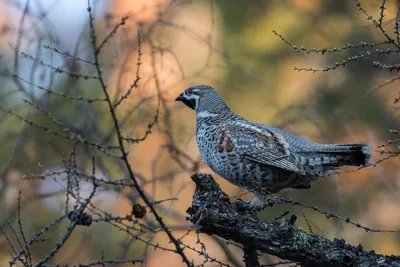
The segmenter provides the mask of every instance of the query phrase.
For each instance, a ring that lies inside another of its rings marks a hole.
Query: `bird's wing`
[[[304,174],[304,170],[299,165],[295,157],[290,153],[288,144],[280,134],[266,129],[262,129],[256,126],[243,122],[234,121],[225,125],[226,129],[226,134],[231,136],[232,143],[233,147],[238,154],[245,159],[267,165],[271,165],[288,171],[296,172],[300,174]]]

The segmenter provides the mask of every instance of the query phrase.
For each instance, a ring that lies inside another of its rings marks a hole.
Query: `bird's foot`
[[[255,213],[261,211],[265,208],[265,201],[262,197],[255,195],[255,196],[251,198],[248,202],[246,202],[239,198],[238,201],[235,202],[235,204],[239,210],[245,211],[249,211],[253,213]]]
[[[250,200],[250,201],[247,203],[251,206],[255,208],[256,207],[261,207],[265,206],[266,202],[264,198],[258,195],[254,195]]]

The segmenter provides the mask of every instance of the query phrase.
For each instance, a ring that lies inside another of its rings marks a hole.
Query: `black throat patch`
[[[195,110],[196,106],[196,100],[192,98],[193,99],[189,99],[183,98],[182,101],[185,105],[194,110]]]

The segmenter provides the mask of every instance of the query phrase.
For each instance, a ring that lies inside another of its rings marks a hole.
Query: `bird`
[[[200,154],[208,167],[214,172],[231,183],[255,194],[262,197],[288,188],[301,189],[311,189],[311,183],[325,176],[329,175],[342,166],[370,166],[371,155],[370,150],[372,146],[368,143],[338,144],[324,144],[316,143],[293,134],[274,126],[249,121],[231,110],[213,87],[206,85],[195,85],[189,87],[176,97],[175,101],[180,101],[196,112],[196,140]]]

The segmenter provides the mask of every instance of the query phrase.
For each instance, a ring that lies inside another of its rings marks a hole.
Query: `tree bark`
[[[253,208],[240,200],[231,200],[220,188],[210,174],[196,174],[191,177],[196,184],[196,188],[193,198],[192,205],[187,211],[190,221],[197,226],[198,232],[217,236],[240,243],[247,249],[244,256],[247,266],[259,264],[257,259],[254,255],[255,251],[271,254],[280,258],[302,263],[302,266],[322,266],[326,267],[341,266],[379,267],[392,266],[400,266],[400,256],[387,256],[364,251],[361,245],[357,247],[348,244],[342,239],[336,239],[331,240],[318,235],[307,233],[295,225],[296,217],[292,216],[289,220],[271,221],[259,221]]]

